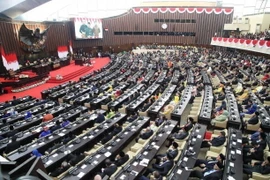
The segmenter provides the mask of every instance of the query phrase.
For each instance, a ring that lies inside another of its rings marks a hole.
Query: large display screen
[[[75,18],[74,21],[75,31],[75,35],[76,39],[98,39],[103,38],[103,34],[102,23],[101,19],[85,18]]]

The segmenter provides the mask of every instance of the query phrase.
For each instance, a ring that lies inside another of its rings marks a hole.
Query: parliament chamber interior
[[[121,0],[114,1],[102,0],[72,0],[61,1],[57,0],[16,0],[0,2],[0,44],[1,52],[0,75],[0,180],[167,180],[270,180],[270,24],[270,3],[266,0],[253,0],[235,5],[232,1],[225,0],[191,1],[139,0],[135,1]]]

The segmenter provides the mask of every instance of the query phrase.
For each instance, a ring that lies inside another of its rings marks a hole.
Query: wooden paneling
[[[219,14],[213,14],[215,13],[208,14],[204,13],[200,14],[194,13],[172,13],[168,12],[164,13],[159,12],[157,13],[151,13],[145,14],[146,13],[135,14],[132,9],[129,12],[119,16],[103,19],[103,27],[109,30],[103,32],[104,36],[103,39],[89,40],[74,40],[74,27],[73,22],[69,22],[61,23],[63,22],[47,23],[25,23],[28,28],[33,30],[37,28],[43,30],[50,26],[47,38],[45,51],[54,54],[57,52],[57,46],[64,45],[68,45],[68,41],[72,39],[74,49],[79,49],[81,48],[91,50],[95,47],[99,46],[103,46],[103,49],[107,49],[112,46],[112,49],[121,49],[127,47],[133,47],[128,44],[152,43],[167,44],[196,44],[205,45],[210,44],[211,38],[216,32],[221,33],[222,30],[225,23],[232,23],[233,14],[227,15],[223,13]],[[7,53],[16,52],[18,56],[25,54],[20,47],[18,36],[18,32],[23,22],[1,22],[0,24],[0,41],[4,47]],[[157,31],[162,32],[195,32],[197,36],[193,37],[172,36],[128,35],[115,35],[113,34],[118,31],[123,32],[133,32],[137,31],[144,32],[153,32]],[[168,27],[165,31],[161,27],[162,23],[158,23],[154,22],[154,19],[195,19],[197,23],[167,23]]]

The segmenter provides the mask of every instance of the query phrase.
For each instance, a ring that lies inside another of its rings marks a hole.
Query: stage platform
[[[94,64],[93,64],[90,66],[83,66],[75,65],[74,61],[72,61],[72,63],[68,66],[55,70],[51,71],[49,75],[50,77],[48,81],[46,82],[51,83],[62,83],[70,80],[87,72],[91,71],[91,68],[92,70]],[[62,79],[57,79],[57,77],[58,75],[62,77]]]

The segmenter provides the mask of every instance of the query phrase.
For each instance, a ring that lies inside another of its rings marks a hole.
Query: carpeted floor
[[[3,102],[7,100],[11,100],[13,96],[20,97],[27,96],[25,95],[30,95],[37,98],[41,98],[41,91],[59,85],[55,83],[46,83],[44,84],[39,86],[22,92],[16,93],[11,93],[0,95],[0,102]],[[96,58],[95,61],[94,65],[93,63],[93,68],[87,72],[84,73],[70,80],[77,81],[78,81],[80,77],[88,74],[95,70],[97,70],[103,67],[109,63],[109,58]],[[81,67],[83,66],[79,66],[77,67]],[[70,65],[73,66],[73,64]],[[59,70],[61,70],[60,68]]]

